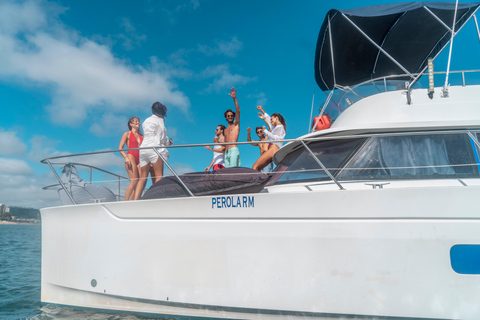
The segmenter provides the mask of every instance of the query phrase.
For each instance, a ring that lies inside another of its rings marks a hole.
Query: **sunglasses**
[[[260,130],[259,130],[255,132],[258,134],[264,132]]]
[[[234,115],[226,115],[226,118],[230,117],[234,117]]]

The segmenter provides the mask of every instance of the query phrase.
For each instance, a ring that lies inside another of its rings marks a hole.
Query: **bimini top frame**
[[[415,83],[427,67],[428,58],[435,58],[447,45],[479,8],[480,3],[430,2],[412,2],[410,3],[389,4],[346,10],[333,9],[328,12],[318,37],[315,60],[315,79],[320,88],[325,91],[357,84],[373,79],[399,74],[407,74],[403,79],[411,79],[411,84]]]

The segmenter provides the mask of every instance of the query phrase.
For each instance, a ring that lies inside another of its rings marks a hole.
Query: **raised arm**
[[[258,106],[256,107],[258,111],[259,110],[262,114],[265,114],[265,112],[262,106]]]
[[[229,95],[232,97],[235,104],[236,113],[235,116],[235,120],[234,124],[237,125],[241,124],[240,123],[240,110],[239,105],[236,94],[236,89],[232,87],[231,89],[231,93]]]
[[[263,108],[260,110],[263,111],[258,113],[259,118],[261,118],[266,124],[270,131],[271,129],[272,131],[272,125],[270,120],[270,116],[265,112],[263,110]],[[257,109],[259,108],[258,106]]]
[[[247,129],[247,141],[250,142],[252,141],[251,136],[251,129],[249,126]],[[250,144],[253,146],[258,146],[258,144]]]

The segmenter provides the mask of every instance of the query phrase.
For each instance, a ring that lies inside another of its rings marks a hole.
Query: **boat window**
[[[325,113],[329,115],[335,121],[341,113],[342,113],[352,105],[362,99],[380,93],[401,90],[406,90],[409,84],[407,76],[406,80],[392,79],[384,81],[380,80],[370,81],[356,86],[340,88],[336,90],[325,108]],[[420,83],[418,82],[413,85],[413,88],[417,89],[422,87]],[[326,101],[324,101],[320,110],[322,109]]]
[[[479,177],[479,151],[467,134],[461,133],[449,134],[410,135],[319,141],[308,144],[312,151],[336,179],[342,181],[396,179],[415,179],[464,178]],[[331,180],[328,176],[307,150],[301,146],[282,160],[274,171],[269,185],[294,182]]]
[[[466,134],[434,134],[428,135],[381,137],[372,137],[352,159],[338,177],[339,180],[391,179],[414,179],[455,177],[457,178],[478,177],[478,169],[469,139]]]
[[[477,141],[477,143],[480,142],[480,132],[473,132],[474,135],[476,139],[476,142],[472,139],[470,137],[470,140],[473,150],[475,161],[478,164],[477,168],[478,166],[479,172],[480,170],[480,148],[476,143]]]
[[[308,151],[304,147],[300,147],[292,152],[284,158],[274,171],[269,185],[293,182],[325,180],[330,180],[329,177]],[[345,164],[348,159],[364,142],[366,138],[358,138],[356,139],[348,139],[324,141],[318,141],[308,144],[309,147],[316,156],[333,175],[336,175]]]

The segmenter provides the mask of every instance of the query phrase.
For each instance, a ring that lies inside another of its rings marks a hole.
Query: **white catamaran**
[[[185,191],[184,195],[136,201],[93,201],[87,204],[77,204],[70,182],[60,181],[63,198],[71,201],[71,205],[42,209],[42,303],[109,310],[148,313],[169,317],[200,317],[246,319],[356,317],[450,319],[480,319],[480,206],[475,200],[480,194],[480,86],[467,83],[474,71],[448,71],[442,75],[433,71],[433,61],[472,17],[479,8],[479,3],[417,2],[328,11],[320,31],[315,58],[315,77],[319,87],[330,95],[319,113],[330,115],[331,128],[310,133],[286,144],[273,158],[277,166],[266,184],[254,191],[201,193],[188,184],[186,176],[174,177]],[[462,84],[449,86],[448,75],[462,75]],[[434,87],[434,80],[445,76],[444,87]],[[42,160],[53,168],[59,157]],[[427,88],[418,88],[422,78],[429,80]]]

